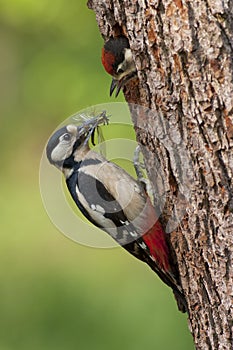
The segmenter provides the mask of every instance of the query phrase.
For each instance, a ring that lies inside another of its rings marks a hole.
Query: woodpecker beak
[[[125,76],[119,80],[118,80],[114,78],[112,80],[110,88],[110,95],[111,97],[115,89],[116,89],[115,97],[117,97],[120,91],[125,84],[129,81],[136,76],[136,75],[135,71]]]
[[[113,93],[116,88],[116,92],[115,97],[117,97],[123,85],[122,82],[124,80],[117,80],[113,78],[111,83],[110,90],[110,95],[111,97]]]

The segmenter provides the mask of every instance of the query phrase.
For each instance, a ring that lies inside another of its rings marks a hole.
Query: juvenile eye
[[[65,141],[69,141],[71,139],[71,135],[69,133],[65,133],[67,134],[64,134],[63,139]]]
[[[119,68],[117,72],[121,74],[122,73],[124,73],[124,71],[121,67],[120,70]]]

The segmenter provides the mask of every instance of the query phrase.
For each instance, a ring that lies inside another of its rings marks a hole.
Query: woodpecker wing
[[[121,168],[115,164],[108,161],[103,157],[95,152],[91,151],[88,154],[88,158],[95,159],[97,163],[86,163],[87,159],[82,163],[79,170],[79,174],[85,174],[93,177],[97,180],[102,184],[103,184],[106,190],[119,204],[121,208],[123,208],[124,213],[127,219],[131,222],[142,212],[147,200],[147,196],[141,186],[127,173]],[[153,212],[155,218],[155,214],[153,210]],[[95,191],[95,195],[97,194]]]
[[[78,172],[77,175],[75,191],[76,195],[76,202],[79,201],[79,208],[87,218],[86,212],[88,213],[88,217],[91,217],[94,224],[108,232],[119,244],[124,245],[139,237],[139,235],[132,224],[128,220],[121,206],[117,200],[106,188],[100,181],[91,175],[83,172],[81,167]]]
[[[81,164],[76,175],[75,183],[76,183],[75,193],[78,200],[85,210],[84,216],[88,211],[88,216],[97,223],[97,226],[101,227],[122,245],[138,240],[138,242],[152,260],[157,262],[166,271],[169,265],[168,258],[168,253],[163,230],[158,220],[154,209],[149,198],[142,187],[126,172],[115,164],[107,161],[100,155],[92,151],[88,152],[89,159],[85,159]],[[141,238],[144,242],[142,245]]]
[[[107,232],[121,245],[130,253],[150,266],[166,284],[170,286],[179,297],[183,300],[184,298],[182,292],[178,287],[175,278],[169,269],[168,262],[163,260],[167,258],[168,252],[163,244],[163,236],[160,237],[160,241],[161,247],[152,245],[154,244],[158,245],[158,239],[153,242],[153,235],[155,231],[161,230],[158,220],[147,234],[143,236],[139,234],[137,229],[128,219],[124,212],[124,210],[118,201],[99,180],[92,176],[87,174],[80,168],[76,190],[78,197],[84,208],[88,211],[93,223]]]

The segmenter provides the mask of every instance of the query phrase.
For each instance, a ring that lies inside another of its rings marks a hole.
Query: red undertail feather
[[[143,235],[143,239],[149,248],[151,254],[155,259],[158,265],[165,271],[171,271],[170,265],[169,262],[169,254],[168,249],[165,238],[165,234],[163,229],[159,221],[156,221],[156,222],[152,227],[147,233]]]

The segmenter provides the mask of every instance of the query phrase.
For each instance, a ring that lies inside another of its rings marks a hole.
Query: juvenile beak
[[[111,97],[113,93],[116,88],[116,92],[115,97],[117,97],[121,89],[123,84],[122,85],[122,80],[117,80],[113,78],[111,83],[110,90],[110,95]]]
[[[110,95],[111,97],[115,89],[116,89],[115,97],[117,97],[122,87],[130,80],[136,76],[136,72],[135,71],[125,76],[119,80],[113,78],[111,83],[110,90]]]

